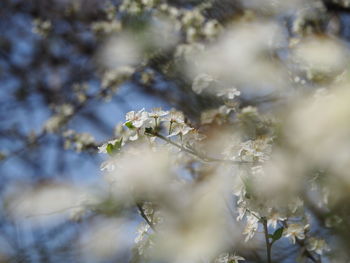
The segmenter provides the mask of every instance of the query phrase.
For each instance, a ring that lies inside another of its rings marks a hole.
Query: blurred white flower
[[[288,112],[284,131],[288,140],[298,151],[299,156],[308,160],[308,163],[303,163],[305,168],[311,165],[321,165],[321,167],[325,167],[335,175],[341,176],[344,182],[350,183],[350,178],[348,173],[350,165],[350,154],[349,150],[350,144],[349,140],[350,126],[348,121],[350,114],[350,106],[349,102],[350,94],[347,82],[344,85],[336,86],[330,92],[331,94],[321,95],[320,91],[316,97],[308,97],[297,102],[294,106],[292,110]],[[342,191],[336,191],[337,195],[342,193]]]
[[[298,209],[299,208],[303,206],[304,204],[303,200],[302,200],[298,197],[291,199],[288,204],[288,206],[289,210],[293,213],[297,213],[296,212]]]
[[[246,225],[243,231],[243,235],[246,235],[245,242],[246,242],[251,239],[252,239],[258,229],[258,225],[259,219],[255,216],[251,214],[248,214],[247,216],[247,220]]]
[[[224,96],[228,98],[229,99],[233,100],[233,99],[241,94],[242,93],[235,88],[233,88],[229,90],[223,90],[217,93],[217,96]]]
[[[128,223],[124,218],[113,219],[97,218],[90,223],[83,233],[79,242],[80,247],[86,262],[103,262],[107,260],[110,260],[120,253],[132,246],[132,239],[130,239],[130,233],[128,233]]]
[[[192,84],[192,89],[195,93],[200,94],[205,90],[210,88],[215,82],[215,79],[211,76],[207,74],[202,73],[195,77],[195,78]]]
[[[142,52],[142,47],[140,47],[138,42],[129,35],[127,34],[119,35],[110,38],[106,43],[100,50],[100,60],[103,65],[110,69],[115,69],[124,66],[131,66],[135,65],[140,61]]]
[[[349,55],[349,52],[344,43],[339,40],[333,38],[321,37],[310,37],[302,39],[294,48],[293,53],[293,59],[298,62],[301,63],[303,67],[307,67],[314,71],[326,73],[328,72],[341,70],[346,67]]]
[[[137,230],[137,235],[135,239],[135,243],[138,243],[143,240],[144,237],[147,233],[150,228],[149,224],[148,224],[144,222],[142,223],[141,223]]]
[[[271,54],[278,48],[287,44],[286,37],[279,25],[265,21],[256,21],[247,23],[238,23],[219,38],[215,43],[211,43],[205,51],[193,53],[192,58],[188,63],[187,72],[198,84],[193,86],[199,94],[202,89],[207,87],[211,80],[209,77],[206,81],[199,82],[197,76],[204,72],[210,76],[215,76],[215,77],[246,89],[250,88],[265,88],[269,85],[272,89],[279,89],[285,87],[285,83],[286,73],[283,68],[278,66],[272,58]]]
[[[245,142],[241,143],[241,148],[238,153],[239,157],[246,161],[257,161],[262,162],[266,161],[270,159],[270,155],[272,150],[272,146],[270,142],[270,138],[263,139],[263,138],[252,141],[254,140],[249,140]]]
[[[38,187],[28,188],[22,187],[14,191],[13,196],[9,196],[9,204],[10,214],[18,220],[26,220],[34,225],[47,224],[52,224],[59,220],[66,219],[72,210],[82,206],[80,200],[82,195],[89,195],[87,189],[78,188],[68,184],[63,184],[51,183],[37,186]]]
[[[179,28],[181,27],[178,21],[169,17],[162,15],[152,17],[155,18],[151,22],[148,32],[147,36],[152,45],[156,47],[156,48],[167,49],[174,46],[179,42],[180,36]]]
[[[293,244],[295,244],[296,240],[297,239],[301,239],[299,240],[305,239],[305,232],[309,225],[295,224],[289,224],[287,228],[285,228],[283,233],[285,237],[289,237]]]
[[[119,67],[114,69],[108,70],[104,73],[102,80],[102,84],[101,85],[102,89],[106,89],[110,88],[115,89],[121,84],[125,81],[129,79],[131,75],[135,72],[135,68],[128,66],[121,66]],[[109,99],[108,96],[107,99]]]
[[[267,224],[269,226],[273,226],[271,227],[276,228],[278,223],[278,221],[283,221],[287,219],[286,217],[281,215],[279,212],[273,211],[273,213],[272,211],[268,217]]]
[[[236,254],[232,255],[228,253],[224,253],[220,255],[219,256],[219,257],[215,259],[215,263],[238,263],[239,261],[246,260],[242,257],[237,255]]]
[[[192,262],[197,261],[202,258],[211,258],[217,254],[222,247],[226,246],[229,239],[232,243],[232,233],[227,232],[230,217],[222,194],[229,193],[229,184],[224,178],[218,176],[204,181],[200,184],[189,188],[183,184],[180,194],[177,189],[177,193],[172,199],[170,205],[167,205],[164,210],[164,221],[162,225],[162,230],[159,234],[156,241],[157,253],[160,258],[165,258],[173,262]]]
[[[169,111],[164,111],[160,108],[153,108],[151,112],[149,113],[149,117],[155,118],[159,118],[165,116],[169,114]]]
[[[133,195],[136,199],[143,196],[158,196],[163,194],[166,190],[171,180],[170,166],[171,162],[171,153],[166,147],[154,149],[148,145],[139,144],[134,147],[126,149],[120,154],[110,158],[105,166],[107,171],[104,176],[107,182],[111,184],[112,193],[125,192],[129,195]]]
[[[330,249],[326,243],[325,240],[313,237],[312,237],[307,240],[307,248],[309,251],[313,251],[318,254],[321,255],[322,255],[324,251],[329,251]]]
[[[183,124],[184,122],[184,117],[183,113],[182,113],[178,111],[170,111],[169,117],[168,115],[165,119],[165,120],[169,121],[171,123]]]
[[[181,135],[182,136],[187,134],[192,130],[194,129],[190,127],[185,124],[177,124],[172,127],[171,132],[167,137],[172,137],[177,135]]]

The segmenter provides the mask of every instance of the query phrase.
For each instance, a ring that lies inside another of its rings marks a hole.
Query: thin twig
[[[136,205],[138,209],[140,214],[146,222],[151,228],[154,232],[157,232],[155,228],[155,224],[154,226],[153,222],[150,221],[144,211],[141,204],[137,203],[136,204]]]
[[[262,222],[264,229],[265,240],[266,244],[267,258],[267,262],[269,263],[273,262],[271,260],[271,251],[272,243],[270,243],[269,238],[268,228],[267,224],[267,220],[264,218],[263,217]]]
[[[204,161],[209,162],[221,162],[233,164],[237,165],[248,164],[253,164],[257,162],[240,161],[237,161],[225,159],[221,159],[207,156],[203,155],[192,149],[190,149],[173,141],[162,135],[158,133],[153,133],[155,134],[151,134],[178,148],[185,152],[186,152],[195,156]]]

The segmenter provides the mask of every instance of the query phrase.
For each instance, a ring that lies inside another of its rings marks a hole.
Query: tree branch
[[[140,214],[146,222],[151,228],[154,232],[157,232],[155,228],[155,225],[149,220],[144,211],[141,204],[137,203],[136,204],[136,205],[138,209]]]
[[[271,260],[271,253],[272,243],[270,243],[269,238],[268,228],[267,224],[267,220],[264,218],[263,217],[262,222],[264,230],[265,239],[267,255],[267,262],[269,263],[273,262]]]
[[[151,134],[178,148],[185,152],[186,152],[193,155],[206,162],[219,162],[228,163],[236,165],[249,164],[254,164],[257,162],[240,161],[236,161],[232,160],[215,158],[203,155],[192,149],[190,149],[173,141],[162,135],[158,133],[154,133],[152,134]]]

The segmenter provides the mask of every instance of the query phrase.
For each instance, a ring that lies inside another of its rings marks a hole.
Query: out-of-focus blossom
[[[313,237],[312,237],[307,240],[307,248],[309,251],[313,251],[318,254],[321,255],[322,255],[324,251],[329,251],[329,248],[325,241],[325,240]]]
[[[171,157],[170,153],[166,148],[154,149],[147,145],[138,145],[138,147],[132,147],[118,155],[112,157],[106,161],[107,163],[102,169],[108,170],[104,177],[108,183],[112,185],[113,192],[126,192],[127,195],[134,195],[135,199],[144,195],[158,196],[165,192],[171,181],[171,174],[169,166],[171,163]],[[138,165],[134,165],[136,161]]]
[[[50,20],[35,19],[33,22],[34,26],[33,28],[33,32],[38,34],[44,37],[45,37],[49,34],[52,29],[52,24]]]
[[[92,30],[98,34],[108,35],[110,34],[114,34],[120,32],[122,28],[120,21],[116,21],[114,20],[112,21],[99,21],[92,23],[91,28]]]
[[[203,33],[207,38],[211,39],[217,36],[222,32],[222,28],[218,21],[216,20],[210,20],[204,24]]]
[[[131,66],[135,65],[140,61],[142,53],[142,47],[139,46],[137,41],[127,34],[122,35],[114,36],[107,41],[105,45],[100,52],[100,60],[107,68],[111,69],[115,69],[126,66]]]
[[[102,83],[101,87],[104,89],[110,89],[114,90],[119,87],[119,85],[123,83],[125,81],[130,78],[130,77],[134,72],[135,71],[133,67],[127,66],[122,66],[115,69],[107,70],[104,74],[102,78]],[[111,98],[106,98],[109,99]]]
[[[162,14],[155,17],[151,22],[150,28],[145,32],[147,33],[146,37],[147,37],[146,41],[149,42],[153,46],[165,50],[175,46],[179,42],[180,38],[180,32],[179,30],[181,26],[177,20],[170,17],[166,17],[166,16]]]
[[[169,121],[171,123],[183,124],[184,122],[184,117],[183,113],[182,113],[178,111],[170,111],[169,117],[168,115],[165,119],[165,120]]]
[[[277,89],[284,87],[286,74],[282,68],[277,66],[278,64],[270,57],[274,50],[286,44],[282,30],[278,25],[270,22],[262,21],[238,24],[219,38],[217,42],[213,43],[203,52],[194,54],[192,59],[188,66],[188,72],[193,78],[204,72],[210,75],[229,82],[241,87],[246,87],[263,88],[269,85]],[[197,85],[197,90],[201,92],[201,87],[207,86]]]
[[[271,139],[258,139],[253,141],[251,140],[244,142],[241,144],[241,148],[239,152],[238,151],[238,156],[244,160],[249,161],[256,161],[263,162],[270,159],[270,156],[272,149],[271,143],[268,141]]]
[[[138,243],[143,240],[144,237],[147,233],[150,228],[149,224],[145,223],[143,223],[138,227],[137,234],[137,235],[135,239],[135,243]]]
[[[283,233],[285,237],[289,237],[293,244],[295,244],[296,240],[297,239],[301,239],[299,240],[305,239],[305,234],[306,230],[309,226],[310,225],[294,224],[289,224],[287,228],[284,229],[284,233]]]
[[[347,64],[348,58],[350,54],[348,48],[339,40],[333,38],[321,37],[309,37],[303,39],[297,44],[293,48],[293,60],[300,64],[302,68],[306,70],[309,78],[312,79],[316,78],[315,74],[328,74],[332,73],[337,74],[341,73],[345,68]]]
[[[335,227],[342,223],[343,219],[337,215],[332,215],[328,217],[327,217],[325,221],[326,226],[330,228]]]
[[[193,91],[197,93],[197,94],[201,94],[203,91],[208,89],[215,83],[215,79],[211,76],[207,74],[203,74],[203,73],[195,77],[194,82],[193,80],[192,87]]]
[[[194,129],[184,124],[177,124],[172,127],[171,132],[168,136],[169,137],[170,137],[174,136],[179,135],[183,136],[187,134],[192,130]]]
[[[224,96],[228,98],[229,99],[233,100],[233,99],[241,94],[242,93],[235,88],[234,88],[227,90],[218,92],[217,95],[218,96]]]
[[[304,158],[308,159],[308,163],[303,162],[305,169],[311,165],[322,165],[344,179],[349,183],[348,171],[350,166],[349,143],[348,137],[350,130],[348,119],[350,115],[350,106],[349,102],[350,94],[347,86],[335,87],[331,93],[327,95],[314,97],[308,97],[295,104],[292,111],[288,115],[286,120],[285,131],[288,140],[299,152]],[[341,192],[336,193],[341,194]]]
[[[236,254],[232,255],[228,253],[224,253],[220,255],[219,256],[219,257],[215,259],[215,263],[238,263],[240,261],[246,260],[242,257],[237,255]]]
[[[165,116],[169,114],[169,111],[165,111],[160,108],[155,108],[149,113],[149,117],[155,118],[159,118]]]
[[[132,239],[128,238],[129,233],[127,231],[128,227],[130,227],[126,221],[121,218],[115,219],[111,219],[97,218],[96,220],[92,221],[89,225],[85,230],[79,241],[79,245],[82,253],[86,260],[86,261],[91,260],[93,261],[110,260],[117,255],[127,249],[129,249],[132,244]]]
[[[170,259],[174,262],[191,262],[203,258],[210,258],[215,256],[226,243],[228,233],[227,231],[229,215],[224,201],[221,194],[229,192],[229,185],[223,177],[219,176],[218,177],[209,179],[188,192],[186,186],[181,190],[181,194],[176,196],[171,205],[165,208],[164,214],[165,218],[160,232],[156,240],[155,245],[157,249],[157,257]],[[232,236],[230,235],[229,241],[232,242]]]
[[[273,211],[273,213],[272,211],[268,217],[267,224],[269,226],[273,226],[271,227],[276,228],[279,221],[283,221],[287,219],[286,217],[281,215],[279,212]]]
[[[36,224],[48,224],[56,222],[56,220],[61,220],[68,217],[69,213],[74,209],[81,207],[80,197],[88,193],[87,189],[79,188],[66,184],[61,184],[51,183],[53,184],[42,185],[32,188],[25,188],[21,187],[21,190],[15,190],[13,194],[9,196],[9,213],[18,220],[27,220],[35,225]]]
[[[48,119],[44,125],[44,130],[48,132],[53,133],[58,132],[67,121],[72,115],[74,113],[74,109],[72,105],[66,103],[59,106],[54,109],[56,113],[50,118]]]
[[[246,225],[243,231],[243,235],[246,235],[245,241],[247,242],[248,240],[252,239],[258,229],[258,225],[259,219],[255,216],[251,214],[248,214],[247,216],[247,220]]]

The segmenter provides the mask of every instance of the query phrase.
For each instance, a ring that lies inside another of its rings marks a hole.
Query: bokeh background
[[[98,154],[98,146],[118,135],[118,123],[124,122],[127,111],[160,107],[167,109],[173,108],[183,111],[194,126],[199,123],[202,111],[220,106],[221,99],[193,88],[193,73],[183,74],[182,63],[174,65],[179,45],[195,46],[196,42],[210,43],[219,31],[220,25],[234,24],[243,17],[248,20],[256,17],[273,22],[283,27],[282,36],[304,36],[311,32],[319,37],[336,36],[347,49],[350,37],[350,2],[326,0],[320,1],[246,1],[226,0],[204,1],[194,0],[148,1],[66,0],[1,0],[0,5],[0,236],[0,262],[129,262],[131,245],[135,236],[135,226],[141,221],[136,210],[130,214],[130,223],[126,229],[121,230],[130,242],[111,259],[87,258],[83,249],[93,250],[97,242],[103,243],[103,239],[118,222],[99,222],[106,228],[97,236],[82,236],[89,227],[89,220],[97,220],[91,215],[83,220],[76,220],[54,213],[56,202],[72,193],[66,189],[57,189],[57,200],[50,195],[43,206],[53,205],[47,216],[33,214],[20,220],[12,215],[11,201],[19,193],[68,183],[76,187],[87,187],[93,191],[106,187],[101,180],[100,164],[106,159],[106,155]],[[287,87],[306,81],[307,91],[335,76],[330,72],[326,79],[308,78],[307,74],[299,74],[290,66],[291,74],[278,73],[274,83],[267,75],[243,75],[250,69],[243,56],[242,66],[232,67],[243,76],[236,84],[244,91],[238,99],[240,109],[252,104],[263,111],[279,108],[291,95],[291,89],[275,89],[283,82]],[[194,15],[188,19],[189,26],[175,24],[165,16],[163,21],[152,18],[153,9],[158,9],[161,3],[173,8],[163,12],[169,12],[202,10],[203,17],[198,18]],[[289,44],[282,39],[275,47],[279,63],[289,64],[287,48]],[[247,42],[223,43],[239,49],[250,41],[261,41],[259,37],[244,36]],[[204,67],[211,58],[210,54],[202,61],[204,66],[200,70],[217,72],[216,68]],[[251,262],[265,262],[257,254],[250,258]],[[224,79],[222,86],[231,81],[223,68]],[[77,242],[85,242],[89,248],[80,249]],[[260,64],[252,70],[259,71],[268,64]],[[135,13],[128,13],[128,9],[136,8]],[[68,198],[73,205],[76,200]],[[262,58],[272,54],[261,54]],[[216,20],[218,24],[207,22]],[[27,211],[33,208],[28,204]]]

